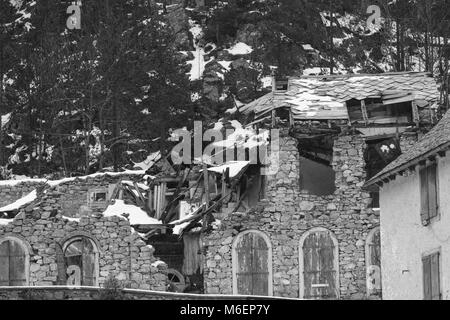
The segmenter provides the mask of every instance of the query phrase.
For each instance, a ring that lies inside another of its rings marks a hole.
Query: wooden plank
[[[361,105],[361,110],[363,119],[366,124],[368,123],[368,117],[369,119],[368,115],[367,110],[365,103],[365,100],[362,100],[360,101]]]
[[[439,252],[437,252],[430,257],[431,279],[431,299],[434,300],[441,300],[440,279],[439,260],[440,256]]]
[[[9,262],[10,266],[9,275],[9,281],[11,286],[26,286],[25,261],[25,253],[22,248],[17,242],[13,241],[9,241]]]
[[[428,193],[428,204],[429,206],[428,210],[429,214],[429,219],[433,218],[433,217],[437,216],[438,210],[437,191],[436,168],[437,168],[436,164],[433,164],[427,167]]]
[[[10,273],[9,268],[10,264],[9,257],[9,241],[5,241],[0,244],[0,286],[9,286],[10,284],[9,279],[10,279],[9,275]]]
[[[429,221],[429,213],[428,209],[429,207],[428,202],[429,204],[428,193],[428,179],[427,170],[426,168],[422,168],[421,170],[420,168],[420,187],[421,209],[421,218],[422,224],[427,224]]]
[[[423,272],[423,284],[424,296],[424,300],[431,300],[432,298],[431,285],[431,260],[429,256],[422,258]]]

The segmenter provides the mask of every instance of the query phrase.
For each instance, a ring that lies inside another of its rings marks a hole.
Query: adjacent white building
[[[366,185],[378,185],[380,189],[381,267],[383,294],[383,299],[450,299],[450,112],[448,112],[436,126],[419,140],[411,149],[401,155],[378,174],[367,182]]]

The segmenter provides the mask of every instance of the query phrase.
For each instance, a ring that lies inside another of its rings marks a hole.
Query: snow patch
[[[229,176],[230,178],[234,178],[236,176],[250,164],[250,162],[248,161],[232,161],[220,166],[208,168],[208,171],[223,174],[228,168],[229,170]]]
[[[225,49],[232,55],[245,55],[250,53],[253,51],[252,47],[251,47],[246,44],[242,42],[239,42],[237,43],[229,49]]]
[[[9,114],[2,115],[1,118],[1,129],[2,129],[7,125],[11,118],[11,113],[7,113]]]
[[[146,171],[152,167],[161,157],[161,155],[160,151],[156,151],[158,152],[151,153],[144,161],[138,163],[134,163],[134,167],[137,168],[141,169],[145,171]]]
[[[36,190],[33,190],[32,192],[10,204],[1,208],[0,207],[0,212],[6,212],[15,210],[19,209],[23,206],[28,204],[35,200],[37,198],[37,194]]]
[[[0,225],[8,225],[9,223],[13,222],[13,219],[0,219]]]
[[[117,199],[116,198],[115,202],[107,207],[103,214],[106,217],[110,217],[117,216],[129,220],[130,225],[147,224],[161,224],[161,221],[150,217],[148,215],[145,211],[138,207],[134,205],[125,204],[123,200]]]

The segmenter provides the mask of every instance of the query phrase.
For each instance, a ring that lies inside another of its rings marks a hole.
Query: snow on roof
[[[161,152],[160,151],[156,151],[158,152],[151,153],[144,161],[136,163],[132,163],[134,164],[134,168],[139,168],[145,171],[146,171],[152,167],[156,162],[160,160],[161,156]]]
[[[291,108],[294,120],[325,119],[348,119],[348,115],[345,102],[352,99],[360,100],[375,96],[380,97],[389,90],[395,90],[407,93],[414,93],[416,100],[424,100],[431,104],[437,100],[439,96],[438,87],[431,74],[423,72],[399,72],[395,73],[366,74],[348,75],[327,75],[293,78],[289,78],[289,90],[281,92],[271,92],[246,105],[239,110],[245,114],[254,112],[257,118],[265,117],[271,110],[282,107]]]
[[[161,221],[150,217],[148,215],[145,211],[138,207],[134,205],[125,204],[123,200],[117,199],[116,198],[115,202],[107,207],[103,214],[106,217],[118,216],[119,217],[129,219],[130,225],[147,224],[161,224]]]
[[[19,209],[25,205],[29,204],[37,198],[37,194],[36,190],[33,190],[32,192],[10,204],[6,206],[0,208],[0,212],[6,212],[15,210]]]
[[[92,174],[84,176],[72,177],[64,178],[59,180],[37,179],[10,180],[4,180],[0,181],[0,186],[14,186],[23,183],[45,183],[51,187],[56,186],[63,183],[70,182],[74,181],[78,179],[83,180],[90,178],[93,178],[105,176],[110,176],[133,175],[145,175],[145,170],[126,170],[121,172],[99,172]]]
[[[137,186],[142,189],[144,190],[148,190],[150,187],[142,183],[137,183]],[[128,185],[129,186],[133,186],[134,188],[134,183],[132,181],[126,180],[122,180],[121,183],[124,184]]]
[[[251,47],[246,44],[242,42],[238,42],[229,49],[225,49],[232,55],[245,55],[250,53],[253,51],[252,47]]]
[[[212,143],[212,146],[216,147],[233,148],[237,145],[244,148],[253,148],[258,146],[267,145],[269,136],[267,130],[261,130],[259,134],[251,127],[244,127],[236,120],[229,121],[235,130],[232,133],[228,135],[226,140],[222,140],[218,141]]]
[[[228,169],[229,169],[229,174],[230,178],[234,178],[236,176],[244,170],[245,170],[250,163],[249,161],[231,161],[221,166],[220,166],[208,168],[208,171],[214,172],[222,174],[223,173]]]
[[[175,225],[173,228],[173,234],[179,235],[191,222],[192,221],[188,221],[180,224],[176,224],[178,223],[189,218],[193,217],[194,215],[195,214],[191,213],[182,218],[182,219],[171,222],[169,224]]]

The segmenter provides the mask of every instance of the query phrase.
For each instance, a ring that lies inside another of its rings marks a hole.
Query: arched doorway
[[[336,238],[332,232],[324,228],[312,228],[304,233],[300,239],[299,250],[300,290],[299,294],[300,298],[311,299],[335,299],[339,297],[339,274],[338,243]]]
[[[255,230],[249,230],[241,233],[237,236],[233,243],[232,250],[233,280],[233,294],[270,296],[273,295],[272,280],[272,249],[270,239],[262,232]]]
[[[63,246],[64,259],[67,276],[67,285],[86,286],[98,286],[98,250],[94,242],[86,236],[80,236],[69,239]]]
[[[26,286],[29,282],[29,249],[26,243],[20,239],[10,236],[6,237],[0,239],[0,286]]]

